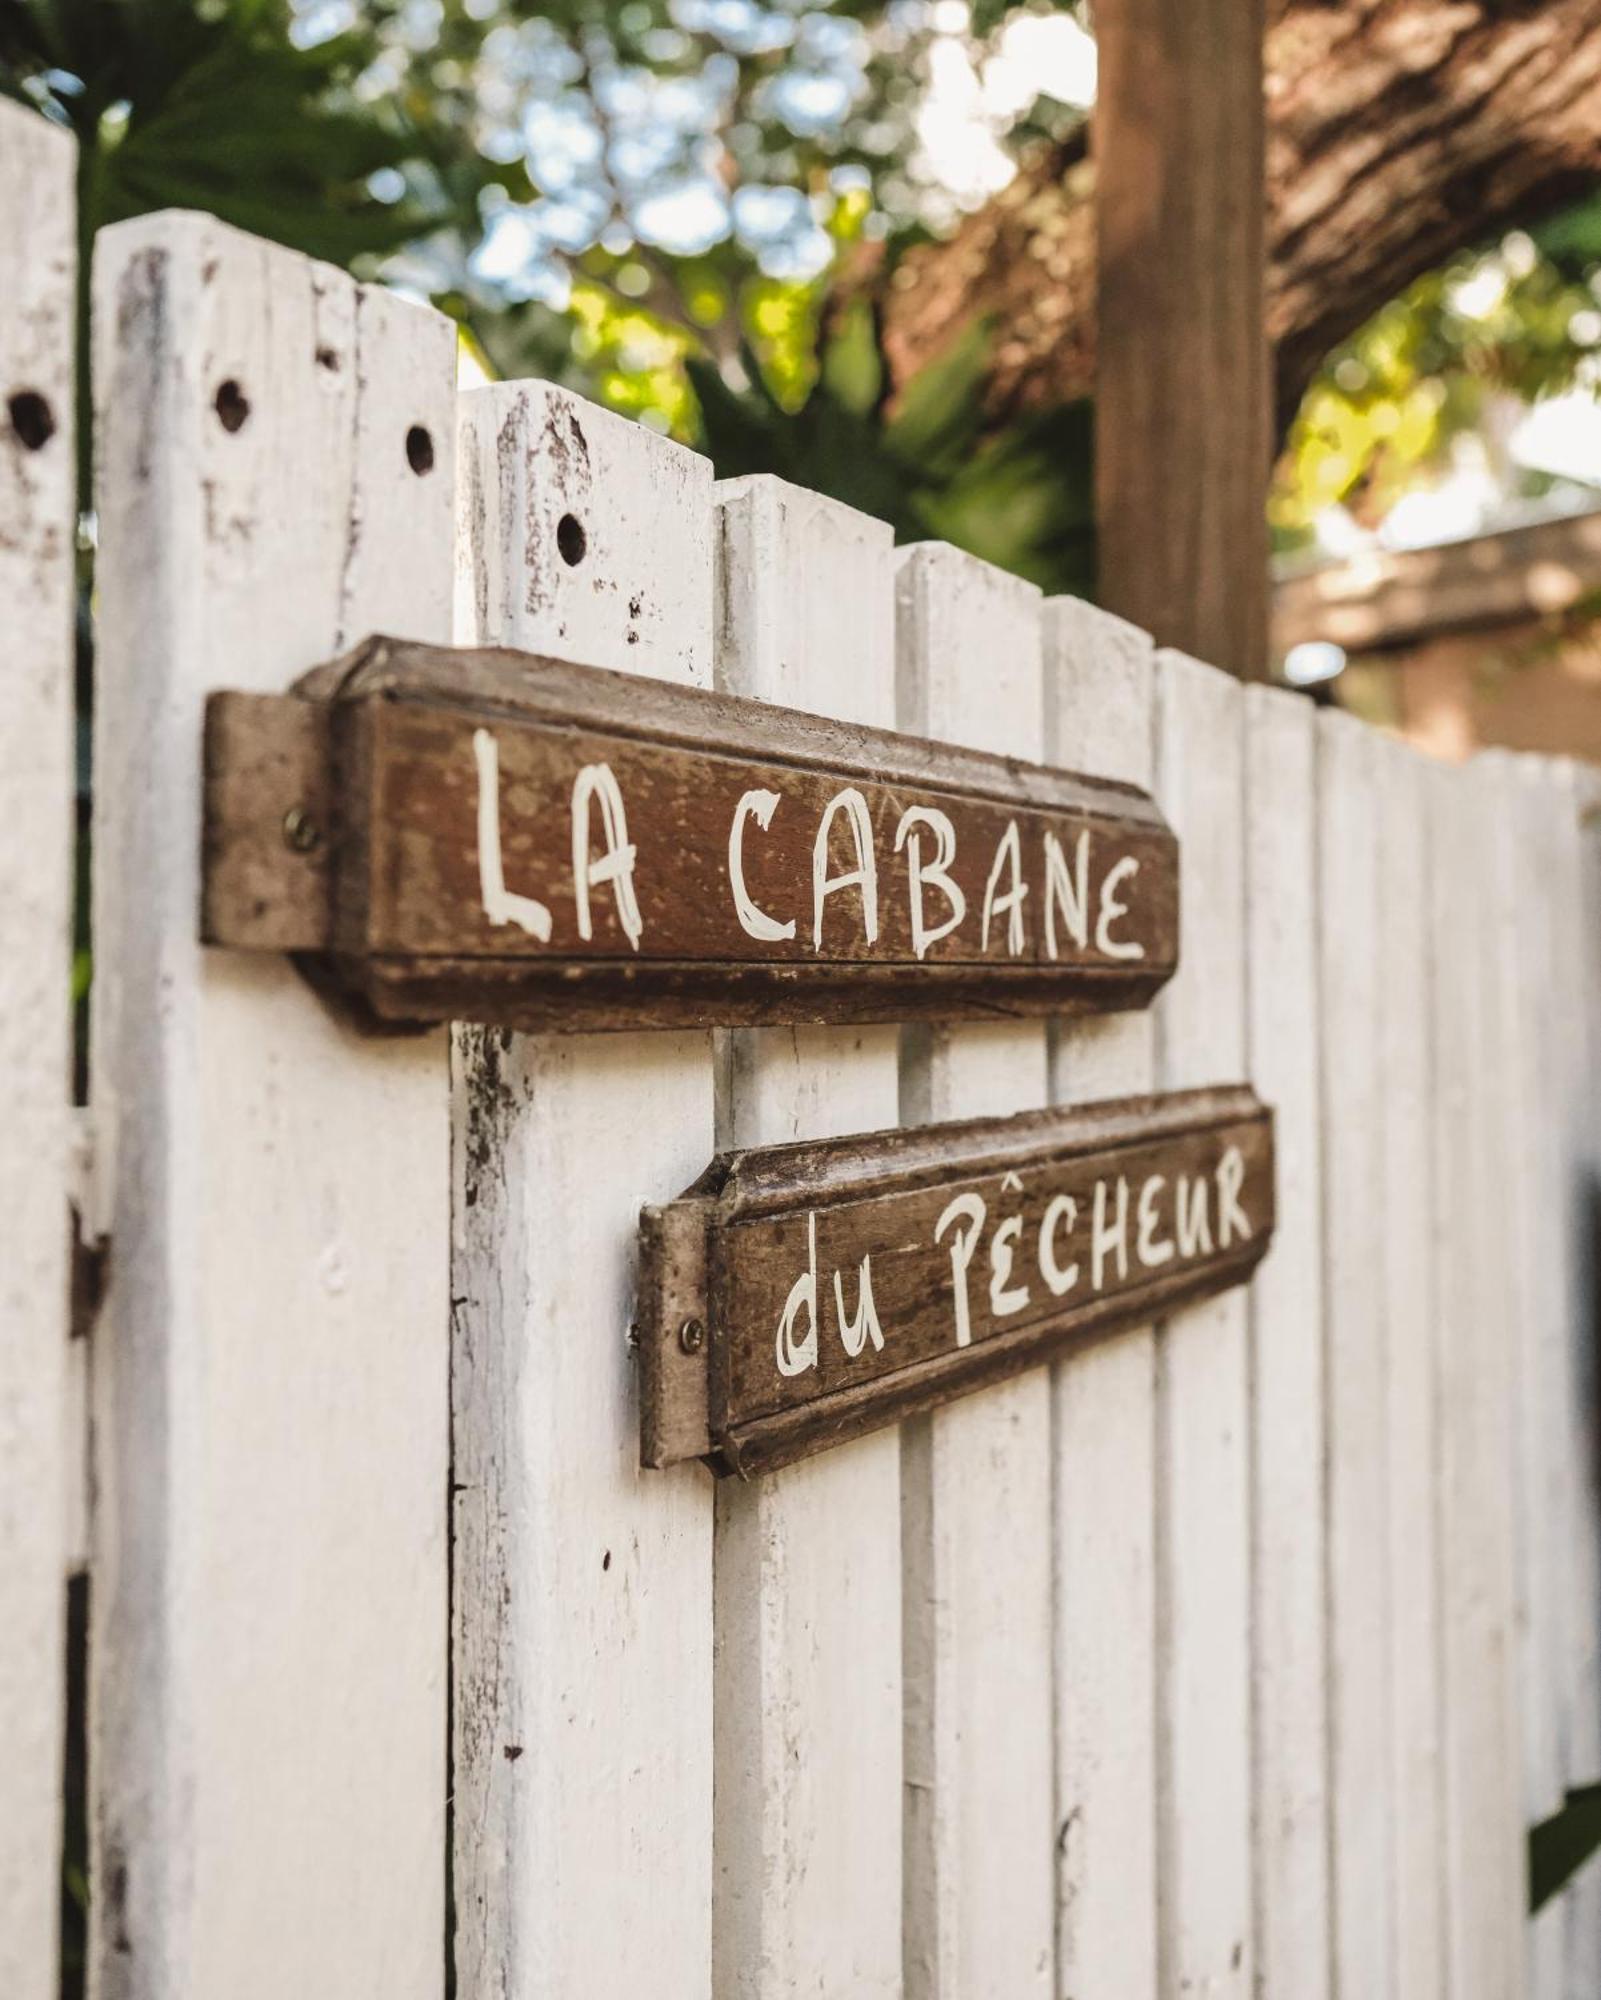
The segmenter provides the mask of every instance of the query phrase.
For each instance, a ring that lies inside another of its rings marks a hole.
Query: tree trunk
[[[1287,0],[1267,31],[1267,325],[1275,350],[1276,398],[1280,425],[1287,424],[1322,358],[1417,276],[1506,228],[1537,219],[1590,187],[1601,170],[1601,6],[1586,0]],[[979,315],[996,325],[987,401],[993,420],[1081,399],[1093,391],[1095,303],[1094,168],[1081,136],[1028,160],[1014,181],[943,243],[917,248],[901,259],[879,301],[886,357],[897,390]]]

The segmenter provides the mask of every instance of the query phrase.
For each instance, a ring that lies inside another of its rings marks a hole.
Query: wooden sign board
[[[637,1333],[641,1366],[642,1462],[651,1467],[701,1457],[720,1473],[754,1474],[811,1454],[1242,1282],[1267,1250],[1275,1222],[1272,1114],[1244,1086],[1121,1100],[1077,1108],[722,1155],[683,1197],[643,1215]]]
[[[353,997],[378,1022],[466,1019],[537,1030],[988,1017],[1144,1006],[1177,966],[1178,843],[1150,800],[1137,789],[732,698],[504,651],[457,650],[376,640],[281,697],[213,694],[207,716],[203,937],[216,944],[307,954],[314,976]]]

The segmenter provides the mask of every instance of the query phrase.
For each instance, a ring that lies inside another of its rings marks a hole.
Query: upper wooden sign
[[[204,936],[211,943],[312,954],[312,969],[385,1021],[467,1019],[538,1030],[979,1017],[1144,1006],[1176,967],[1178,844],[1149,798],[1134,788],[712,694],[504,651],[454,650],[377,639],[280,697],[216,693],[207,704]]]
[[[682,1198],[643,1216],[638,1296],[643,1462],[655,1467],[698,1456],[722,1473],[763,1471],[902,1418],[1243,1281],[1267,1250],[1275,1220],[1272,1118],[1248,1088],[1230,1087],[751,1151],[720,1157]]]

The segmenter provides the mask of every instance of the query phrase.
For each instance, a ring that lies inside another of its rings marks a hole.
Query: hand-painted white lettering
[[[1056,917],[1060,910],[1069,938],[1082,951],[1088,946],[1089,895],[1088,879],[1090,832],[1084,828],[1075,842],[1074,868],[1070,874],[1060,843],[1051,831],[1044,834],[1046,939],[1048,956],[1054,961],[1058,956]]]
[[[490,731],[481,727],[474,731],[473,745],[477,775],[477,837],[481,903],[488,921],[497,927],[511,922],[543,944],[549,942],[552,929],[551,911],[536,899],[507,891],[504,880],[500,826],[498,744]]]
[[[1092,1262],[1092,1288],[1098,1292],[1103,1289],[1105,1264],[1108,1256],[1115,1253],[1119,1283],[1126,1279],[1128,1270],[1128,1231],[1129,1189],[1126,1177],[1118,1176],[1115,1185],[1115,1219],[1107,1220],[1107,1181],[1098,1179],[1094,1190],[1091,1240]]]
[[[737,916],[747,935],[767,943],[791,939],[797,934],[795,920],[780,923],[760,909],[749,895],[744,878],[743,845],[746,818],[754,818],[762,830],[767,831],[781,796],[764,788],[744,792],[736,807],[729,835],[728,860],[729,875]]]
[[[954,1293],[955,1331],[956,1345],[964,1347],[972,1342],[967,1275],[987,1213],[985,1202],[976,1192],[965,1192],[954,1197],[939,1217],[934,1230],[934,1242],[939,1245],[951,1224],[967,1223],[965,1230],[958,1227],[953,1235],[950,1252]]]
[[[1059,1192],[1048,1202],[1040,1225],[1038,1255],[1041,1273],[1053,1296],[1063,1296],[1078,1282],[1079,1266],[1076,1260],[1064,1265],[1058,1261],[1055,1245],[1055,1232],[1059,1226],[1070,1236],[1076,1225],[1078,1207],[1072,1196]]]
[[[1125,856],[1110,868],[1100,884],[1099,913],[1095,936],[1096,949],[1108,957],[1125,960],[1142,960],[1146,955],[1144,943],[1132,939],[1118,940],[1111,936],[1111,925],[1116,919],[1127,914],[1127,906],[1115,894],[1119,882],[1138,873],[1139,861],[1133,857]]]
[[[1239,1147],[1232,1145],[1225,1149],[1217,1169],[1217,1205],[1220,1248],[1227,1250],[1237,1234],[1241,1241],[1250,1239],[1253,1230],[1239,1200],[1245,1174],[1245,1163]]]
[[[988,953],[991,918],[1004,914],[1007,920],[1007,949],[1010,956],[1018,956],[1024,948],[1025,936],[1022,907],[1029,890],[1022,874],[1020,837],[1017,822],[1010,822],[998,843],[987,883],[982,908],[981,949]],[[1004,868],[1010,879],[1008,888],[998,896],[996,891]]]
[[[852,885],[860,887],[865,938],[869,946],[876,941],[878,930],[877,876],[870,816],[866,802],[860,791],[851,786],[833,796],[823,814],[815,836],[813,854],[814,949],[821,951],[824,907],[828,895]],[[845,812],[856,854],[856,866],[836,876],[828,874],[830,832],[836,815]]]
[[[836,1268],[833,1275],[834,1295],[842,1345],[850,1358],[858,1358],[870,1340],[875,1351],[883,1351],[884,1341],[872,1289],[871,1260],[870,1255],[862,1257],[859,1269],[859,1284],[856,1315],[847,1316],[841,1274]]]
[[[633,880],[636,849],[628,838],[626,812],[615,776],[607,763],[582,767],[575,781],[572,798],[572,859],[577,923],[581,937],[587,941],[593,936],[590,906],[590,888],[607,881],[613,884],[618,920],[633,950],[638,951],[642,927]],[[598,799],[607,849],[597,862],[590,859],[590,807]]]
[[[965,917],[967,905],[963,891],[947,872],[957,849],[953,823],[943,811],[928,806],[912,806],[903,813],[895,836],[895,851],[907,850],[912,939],[916,957],[921,960],[930,946],[956,930]],[[927,926],[924,911],[924,885],[938,889],[946,899],[950,915],[933,929]],[[927,827],[935,837],[936,848],[932,861],[924,862],[918,828]]]
[[[1009,1284],[1014,1261],[1014,1245],[1020,1237],[1023,1225],[1021,1216],[1014,1215],[999,1225],[992,1236],[990,1248],[991,1276],[989,1290],[990,1311],[993,1317],[999,1318],[1008,1316],[1024,1309],[1029,1304],[1030,1294],[1025,1284]]]
[[[1208,1212],[1209,1180],[1204,1176],[1179,1175],[1176,1183],[1178,1253],[1184,1257],[1211,1253],[1213,1245]]]
[[[777,1329],[776,1362],[779,1373],[786,1377],[795,1377],[816,1366],[818,1361],[816,1216],[813,1212],[808,1215],[808,1268],[793,1284]],[[803,1311],[806,1316],[806,1332],[797,1340],[795,1323]]]
[[[1161,1190],[1166,1184],[1166,1177],[1159,1174],[1148,1177],[1142,1185],[1137,1204],[1137,1231],[1136,1254],[1141,1265],[1147,1268],[1156,1268],[1169,1262],[1176,1253],[1172,1239],[1157,1237],[1161,1219],[1158,1206]]]

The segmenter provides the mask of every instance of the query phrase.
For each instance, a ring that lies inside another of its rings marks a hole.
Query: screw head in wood
[[[302,807],[294,806],[286,812],[283,822],[283,833],[286,845],[296,854],[307,854],[315,850],[321,841],[321,832],[315,820]]]
[[[683,1353],[692,1355],[701,1351],[705,1343],[706,1333],[704,1324],[700,1319],[692,1317],[684,1320],[679,1329],[679,1342]]]

